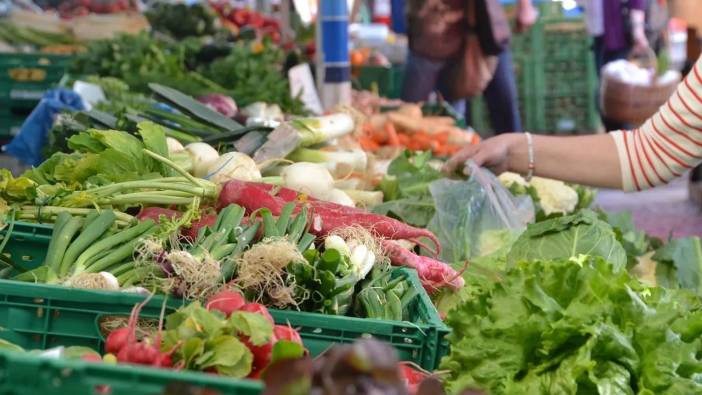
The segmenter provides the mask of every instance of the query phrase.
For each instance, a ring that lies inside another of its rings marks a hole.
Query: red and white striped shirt
[[[625,190],[642,190],[666,183],[702,162],[702,57],[700,57],[693,68],[671,97],[654,116],[650,118],[639,128],[632,131],[619,131],[609,134],[614,138],[618,151],[621,167],[623,186]]]

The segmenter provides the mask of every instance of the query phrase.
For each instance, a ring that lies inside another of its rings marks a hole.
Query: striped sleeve
[[[618,131],[611,133],[617,147],[621,169],[622,182],[625,190],[641,190],[663,184],[681,175],[702,162],[702,57],[700,57],[693,68],[668,101],[660,108],[658,112],[639,128],[631,131]]]

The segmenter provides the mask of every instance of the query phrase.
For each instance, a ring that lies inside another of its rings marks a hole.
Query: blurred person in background
[[[602,67],[610,62],[623,59],[627,59],[630,53],[640,53],[646,51],[650,47],[645,28],[647,0],[579,0],[579,4],[584,8],[588,32],[593,36],[593,49],[597,74],[599,79]],[[622,129],[629,126],[603,117],[601,118],[607,131]],[[599,95],[596,95],[598,102],[599,109]]]
[[[439,83],[441,73],[462,49],[465,33],[468,28],[466,10],[471,1],[486,1],[484,0],[406,0],[407,28],[409,43],[409,50],[401,99],[408,102],[426,101],[432,92],[437,91],[441,92],[442,88]],[[507,45],[498,56],[497,66],[494,75],[483,93],[489,112],[492,125],[497,134],[523,130],[518,107],[517,91],[511,52]],[[538,14],[531,0],[517,0],[517,30],[521,32],[526,30],[536,22]],[[452,103],[459,113],[469,115],[470,109],[466,99]]]

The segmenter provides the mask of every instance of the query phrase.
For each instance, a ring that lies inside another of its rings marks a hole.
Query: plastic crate
[[[10,235],[10,239],[6,245],[3,253],[11,258],[13,262],[22,267],[29,270],[37,267],[41,265],[45,258],[53,229],[52,225],[25,222],[17,221],[14,225],[13,229]],[[0,241],[6,238],[8,227],[0,231]]]
[[[0,393],[16,395],[62,395],[69,394],[92,395],[154,395],[165,394],[164,389],[169,388],[173,394],[175,389],[183,390],[187,386],[214,391],[209,393],[219,393],[231,395],[256,395],[263,392],[263,383],[249,380],[235,380],[208,374],[133,366],[83,362],[78,360],[68,360],[52,359],[28,353],[21,353],[9,351],[0,351]]]
[[[0,337],[27,348],[41,349],[61,345],[83,345],[99,349],[105,340],[100,327],[102,319],[109,316],[128,316],[133,306],[144,300],[143,296],[121,293],[73,289],[55,286],[0,280],[0,327],[7,331],[0,331]],[[270,310],[277,323],[289,324],[299,330],[306,346],[313,355],[318,355],[337,343],[351,343],[357,338],[371,336],[388,342],[397,349],[402,359],[412,361],[427,369],[433,369],[437,367],[441,358],[448,353],[448,343],[445,337],[449,331],[423,288],[415,271],[399,267],[394,275],[405,273],[413,286],[420,291],[419,296],[411,305],[410,322],[377,320],[292,311]],[[50,239],[51,227],[46,225],[30,224],[17,223],[5,250],[15,259],[20,256],[25,267],[35,267],[43,262]],[[142,318],[157,318],[164,298],[154,297],[142,314]],[[182,301],[172,299],[168,303],[170,310],[182,305]]]
[[[0,280],[0,337],[27,349],[45,349],[60,346],[85,346],[101,351],[104,341],[102,325],[114,317],[128,317],[135,304],[143,302],[146,297],[137,294],[84,290],[51,285],[27,283],[5,280]],[[143,308],[140,319],[158,319],[163,301],[162,297],[155,297]],[[171,308],[176,307],[176,301],[171,301]]]
[[[318,355],[335,344],[351,343],[356,339],[369,336],[382,340],[394,346],[402,360],[414,362],[429,371],[437,368],[442,357],[448,353],[449,347],[446,336],[449,332],[448,327],[444,324],[429,297],[423,289],[415,270],[400,268],[395,273],[405,273],[413,287],[420,290],[419,296],[410,307],[411,322],[375,320],[371,319],[277,310],[271,311],[276,323],[288,323],[299,331],[305,345],[314,356]]]
[[[376,66],[369,66],[367,65],[359,66],[356,81],[359,87],[364,90],[372,90],[377,88],[379,95],[388,98],[395,99],[400,98],[402,92],[402,88],[404,77],[404,65],[397,64],[390,67]]]
[[[66,55],[62,55],[26,53],[0,53],[0,107],[8,107],[14,109],[32,109],[42,97],[45,91],[55,86],[61,79],[73,57]]]

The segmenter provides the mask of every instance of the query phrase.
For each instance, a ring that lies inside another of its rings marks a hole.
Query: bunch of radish
[[[171,357],[174,351],[173,349],[166,352],[161,352],[161,333],[160,329],[153,339],[145,336],[140,339],[137,336],[137,325],[140,312],[144,305],[148,304],[149,298],[143,302],[135,306],[131,313],[127,327],[114,330],[108,336],[105,343],[105,350],[108,354],[116,357],[116,361],[122,363],[128,363],[146,365],[154,367],[171,368],[173,365]],[[104,360],[109,360],[114,358],[107,356]],[[159,322],[159,329],[161,326],[161,322]]]
[[[271,363],[274,345],[282,341],[296,343],[301,352],[304,350],[299,332],[286,325],[276,325],[266,307],[257,303],[248,303],[240,293],[232,290],[224,289],[211,296],[203,308],[200,304],[196,302],[175,312],[166,319],[166,332],[162,331],[163,318],[159,323],[159,330],[155,333],[138,336],[137,323],[140,311],[149,299],[135,306],[130,316],[127,327],[112,331],[106,339],[104,360],[163,368],[200,370],[211,373],[258,379],[262,371]],[[234,360],[232,366],[224,368],[240,369],[242,365],[244,370],[232,370],[218,369],[220,366],[191,366],[192,359],[183,359],[183,352],[190,352],[185,347],[194,337],[182,337],[183,322],[191,319],[194,326],[199,333],[194,336],[203,339],[206,348],[209,339],[221,340],[223,334],[230,338],[231,343],[219,342],[217,352],[237,354],[236,348],[243,349],[248,356],[242,355]],[[259,323],[263,322],[271,336],[265,338],[265,344],[255,337],[261,333],[255,333],[252,327],[247,333],[236,329],[247,326],[256,315]],[[206,333],[207,329],[196,324],[199,318],[216,328],[216,332]],[[229,325],[240,317],[246,322],[241,325]],[[192,306],[199,312],[192,315]],[[232,348],[227,348],[226,344],[233,344]]]
[[[239,293],[235,291],[225,289],[212,296],[205,305],[208,310],[213,310],[222,312],[226,317],[230,317],[235,311],[242,311],[260,314],[266,318],[273,326],[273,335],[269,342],[263,345],[255,345],[245,337],[240,340],[247,346],[253,355],[253,368],[249,378],[257,379],[262,371],[270,364],[274,345],[280,341],[286,341],[303,344],[299,333],[294,329],[287,325],[276,325],[267,308],[261,304],[257,303],[247,303],[243,296]]]

